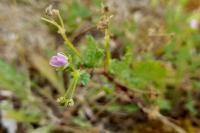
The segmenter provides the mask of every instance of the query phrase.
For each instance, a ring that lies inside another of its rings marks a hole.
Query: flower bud
[[[66,103],[67,106],[71,107],[75,104],[74,103],[73,99],[68,99]]]
[[[65,97],[60,97],[56,100],[57,102],[58,103],[63,106],[66,104],[66,100]]]

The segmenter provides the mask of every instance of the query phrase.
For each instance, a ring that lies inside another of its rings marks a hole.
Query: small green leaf
[[[98,66],[98,65],[102,59],[103,57],[103,50],[99,48],[97,43],[93,37],[92,36],[88,36],[87,39],[87,46],[85,50],[84,50],[82,54],[83,58],[83,64],[87,67],[94,67]]]
[[[79,82],[83,85],[87,85],[88,81],[89,83],[90,78],[90,74],[84,71],[83,72],[82,71],[80,75]]]

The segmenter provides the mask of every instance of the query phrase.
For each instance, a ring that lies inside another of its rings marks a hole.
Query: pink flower
[[[190,27],[193,29],[197,29],[199,24],[197,20],[196,19],[192,19],[190,22]]]
[[[66,56],[62,53],[57,53],[57,55],[53,56],[50,60],[49,64],[54,67],[58,68],[61,67],[66,67],[70,64],[68,64],[68,60],[67,56]]]

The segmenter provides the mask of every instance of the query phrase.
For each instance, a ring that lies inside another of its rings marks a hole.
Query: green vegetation
[[[141,7],[139,5],[131,6],[134,2],[122,2],[121,6],[126,5],[126,8],[112,5],[111,2],[104,2],[100,0],[64,0],[57,5],[46,9],[46,15],[41,15],[40,25],[46,26],[50,35],[55,41],[50,45],[43,48],[38,47],[38,49],[34,47],[30,50],[26,46],[16,50],[22,55],[16,60],[9,60],[3,56],[0,59],[0,102],[1,112],[6,112],[2,117],[13,119],[18,123],[22,124],[21,131],[37,133],[42,132],[46,133],[55,132],[98,132],[153,133],[197,133],[200,129],[199,120],[200,72],[200,16],[197,7],[189,4],[196,0],[163,1],[153,0]],[[60,51],[66,57],[67,63],[60,67],[53,68],[48,63],[51,57]],[[26,2],[19,0],[16,6],[33,6],[33,3]],[[11,94],[4,96],[4,92],[11,92]],[[20,105],[15,106],[16,103]]]

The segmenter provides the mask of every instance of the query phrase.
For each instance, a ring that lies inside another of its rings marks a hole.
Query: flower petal
[[[50,60],[49,64],[54,67],[61,67],[68,66],[68,59],[65,55],[61,53],[57,53],[57,55],[56,56],[52,56],[52,58]]]

